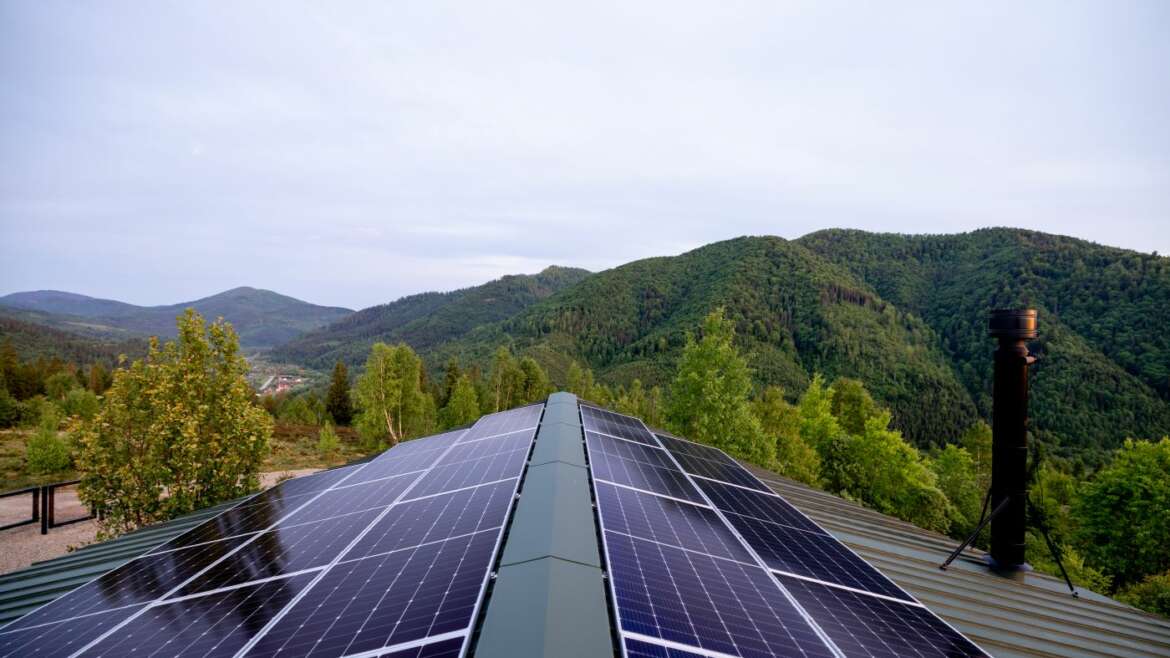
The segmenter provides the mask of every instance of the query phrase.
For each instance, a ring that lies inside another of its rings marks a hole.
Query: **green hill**
[[[497,325],[481,327],[463,339],[428,350],[431,363],[440,363],[449,355],[482,362],[496,345],[510,341],[520,351],[534,356],[558,379],[572,358],[588,364],[603,382],[628,383],[637,377],[647,384],[668,383],[687,333],[715,306],[724,306],[737,325],[739,337],[761,384],[779,384],[793,396],[804,389],[812,372],[861,378],[895,414],[897,425],[919,443],[944,442],[977,418],[974,404],[952,370],[937,335],[920,319],[897,309],[854,275],[797,244],[773,237],[737,239],[709,245],[676,257],[645,259],[597,274]]]
[[[885,299],[918,316],[943,338],[943,347],[954,370],[985,416],[990,413],[990,342],[986,337],[986,310],[993,307],[1035,306],[1040,312],[1041,337],[1031,347],[1042,358],[1033,371],[1033,421],[1035,433],[1051,444],[1065,444],[1074,450],[1116,446],[1127,436],[1154,438],[1170,433],[1170,288],[1170,258],[1107,247],[1068,237],[1014,229],[988,229],[960,235],[914,236],[835,230],[812,233],[797,242],[849,271],[874,288]]]
[[[287,342],[306,332],[351,314],[349,309],[314,305],[267,290],[241,287],[201,299],[173,305],[145,307],[57,291],[41,291],[16,293],[0,298],[0,306],[27,311],[22,319],[69,331],[96,332],[110,334],[122,332],[144,336],[155,335],[166,338],[172,337],[176,334],[175,319],[187,308],[193,308],[209,320],[222,317],[231,322],[239,335],[242,347],[253,349],[264,349]]]
[[[139,357],[147,352],[147,343],[144,339],[131,337],[115,338],[106,335],[82,334],[55,328],[29,321],[0,308],[0,346],[10,345],[21,360],[54,359],[80,364],[87,364],[99,361],[109,367],[117,363],[118,356]]]
[[[406,342],[418,351],[426,353],[446,342],[457,340],[473,329],[509,318],[542,299],[587,277],[588,271],[574,268],[550,267],[535,275],[509,275],[482,285],[444,293],[430,292],[409,296],[390,303],[361,310],[339,321],[306,334],[273,350],[269,355],[270,360],[299,363],[320,369],[329,369],[338,359],[356,367],[364,362],[374,342]]]

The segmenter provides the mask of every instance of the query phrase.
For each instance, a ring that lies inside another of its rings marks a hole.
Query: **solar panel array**
[[[625,658],[676,658],[735,656],[985,656],[984,652],[803,514],[721,450],[652,432],[638,420],[581,403],[580,409],[620,638]]]
[[[303,655],[308,656],[385,655],[397,658],[454,658],[465,653],[544,406],[535,405],[483,417],[469,429],[402,443],[366,463],[286,481],[0,629],[0,655],[89,656],[160,655],[239,656]]]

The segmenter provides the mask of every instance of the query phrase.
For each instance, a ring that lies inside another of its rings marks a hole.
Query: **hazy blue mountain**
[[[59,291],[22,292],[0,297],[0,305],[27,312],[20,319],[82,334],[127,332],[131,334],[170,337],[175,335],[175,318],[187,308],[193,308],[209,320],[222,317],[229,321],[240,335],[241,345],[250,349],[263,349],[287,342],[305,333],[351,314],[351,309],[315,305],[267,290],[245,287],[240,287],[201,299],[172,305],[146,307]]]

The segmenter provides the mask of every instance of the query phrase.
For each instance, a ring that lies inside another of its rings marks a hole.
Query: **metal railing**
[[[16,522],[0,526],[0,531],[35,523],[39,521],[41,534],[47,534],[50,529],[96,518],[92,511],[85,516],[61,521],[56,521],[56,493],[57,489],[78,484],[81,480],[72,480],[53,483],[0,493],[0,498],[5,498],[22,495],[31,494],[31,512],[30,517]]]

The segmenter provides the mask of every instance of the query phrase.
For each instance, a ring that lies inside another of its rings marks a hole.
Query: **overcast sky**
[[[313,2],[37,2],[0,2],[0,293],[49,287],[148,305],[185,301],[243,284],[268,288],[318,303],[363,307],[422,290],[456,288],[557,263],[599,269],[745,234],[799,235],[830,226],[881,231],[951,233],[997,224],[1033,228],[1145,251],[1170,252],[1170,2],[845,3],[631,2]]]

